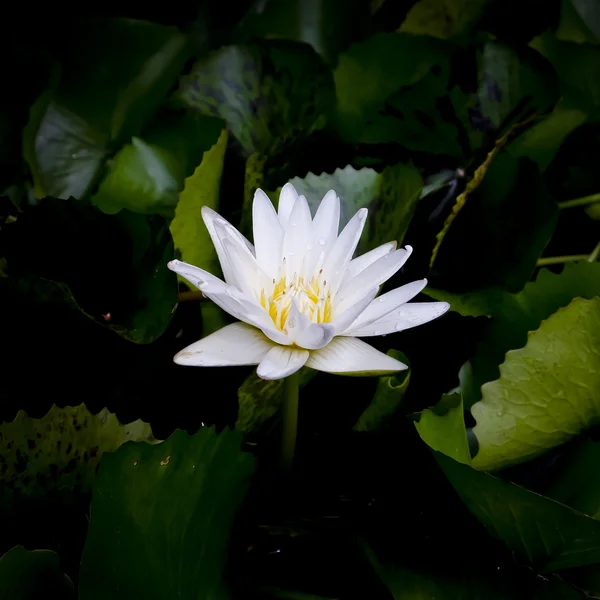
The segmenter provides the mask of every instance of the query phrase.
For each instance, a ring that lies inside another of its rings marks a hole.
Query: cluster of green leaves
[[[600,595],[600,453],[596,430],[600,422],[600,271],[597,257],[600,130],[600,10],[595,0],[559,0],[530,20],[516,3],[491,0],[419,0],[405,5],[387,0],[264,0],[225,10],[206,6],[178,26],[116,16],[56,22],[51,36],[26,34],[12,49],[15,65],[24,63],[40,77],[24,85],[15,66],[5,76],[17,99],[4,98],[0,118],[0,293],[6,308],[5,409],[0,426],[0,525],[7,533],[0,549],[0,596],[28,600],[51,591],[64,598],[226,598],[254,596],[268,598],[366,597],[373,598],[580,598]],[[273,469],[282,381],[266,382],[246,370],[224,375],[208,369],[185,375],[170,363],[174,351],[226,324],[228,317],[167,270],[167,262],[176,257],[218,274],[220,266],[201,217],[202,205],[217,210],[250,236],[252,196],[261,186],[276,204],[280,188],[290,180],[314,207],[330,188],[342,199],[342,225],[362,206],[371,210],[360,253],[393,239],[416,247],[402,279],[430,278],[425,295],[451,303],[451,315],[418,331],[388,336],[379,346],[412,367],[398,376],[351,384],[304,369],[298,469],[291,481],[281,481]],[[312,490],[333,485],[336,500],[346,496],[345,471],[360,479],[358,496],[393,498],[380,518],[339,509],[340,528],[322,525],[331,507],[322,496],[313,506]],[[419,559],[418,540],[448,536],[459,547],[466,533],[450,528],[455,518],[469,530],[481,522],[486,529],[458,561]],[[450,512],[423,533],[421,520],[394,531],[394,517],[425,512],[406,496],[442,497]],[[316,566],[309,557],[323,547],[338,548],[343,561],[356,560],[355,576],[309,578]],[[89,515],[69,557],[55,515]],[[410,481],[406,463],[418,474],[399,501],[383,482]],[[590,256],[564,267],[538,268],[554,255]],[[203,402],[212,408],[190,423],[191,405]],[[290,551],[292,567],[273,563],[269,557]],[[57,407],[38,401],[53,393],[62,398]],[[588,208],[560,208],[583,196]],[[506,568],[521,575],[517,585],[503,576]],[[29,378],[16,375],[25,363],[34,372]],[[142,409],[133,404],[132,388],[141,396]],[[146,403],[155,386],[163,396]],[[370,463],[359,468],[358,454]]]

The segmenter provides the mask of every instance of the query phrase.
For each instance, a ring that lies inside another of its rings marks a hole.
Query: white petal
[[[203,293],[212,301],[234,317],[259,329],[270,339],[277,344],[290,345],[294,342],[281,331],[277,330],[273,322],[267,313],[260,304],[248,298],[234,286],[225,285],[225,287],[218,288],[215,286],[204,286],[202,289]]]
[[[306,350],[277,346],[273,346],[260,363],[256,374],[263,379],[271,380],[284,378],[298,371],[306,362],[310,353]]]
[[[215,286],[208,284],[202,290],[205,296],[226,312],[235,318],[251,325],[256,325],[256,320],[253,316],[251,311],[241,302],[230,294],[230,289],[238,290],[224,283],[224,287]]]
[[[254,195],[253,208],[253,230],[256,258],[258,263],[269,277],[273,278],[277,276],[281,263],[283,238],[284,232],[274,208],[268,196],[259,188]]]
[[[372,264],[381,257],[397,249],[397,243],[394,241],[382,245],[350,261],[345,271],[343,283],[350,280],[363,270]]]
[[[312,242],[312,223],[310,211],[307,200],[304,196],[299,196],[295,203],[285,228],[283,243],[283,256],[286,262],[286,270],[288,281],[291,281],[295,274],[302,276],[301,270],[305,256],[308,252],[307,248]]]
[[[295,343],[298,346],[310,350],[314,350],[322,348],[331,342],[335,334],[335,328],[329,324],[320,324],[312,323],[300,331],[296,334]]]
[[[179,352],[174,358],[175,363],[188,366],[226,366],[259,364],[274,345],[256,329],[244,323],[233,323],[198,341]]]
[[[358,374],[368,373],[372,375],[388,373],[406,369],[405,364],[377,350],[371,346],[360,340],[349,337],[336,337],[330,344],[319,350],[312,352],[307,362],[307,366],[317,370],[339,374]]]
[[[278,207],[278,217],[283,228],[285,229],[294,205],[298,197],[298,195],[294,187],[291,183],[287,183],[282,188],[280,192]]]
[[[369,290],[382,284],[395,274],[405,263],[412,252],[412,247],[408,246],[404,249],[399,249],[385,255],[363,270],[355,277],[343,285],[336,296],[335,301],[340,310],[345,310],[355,303],[364,294],[364,290]]]
[[[208,272],[200,268],[179,260],[172,260],[167,265],[169,269],[177,273],[186,279],[191,283],[200,289],[202,285],[210,283],[211,284],[216,285],[220,284],[225,285],[221,280]]]
[[[310,319],[299,311],[296,300],[294,298],[285,324],[285,328],[289,337],[289,343],[292,343],[301,348],[310,350],[321,348],[330,342],[335,334],[335,329],[328,324],[319,324],[311,323]]]
[[[249,298],[255,300],[259,300],[261,292],[269,283],[269,277],[262,270],[254,257],[229,238],[224,238],[223,243],[224,249],[230,261],[235,278],[237,282],[236,286]]]
[[[332,293],[336,292],[342,279],[344,272],[356,249],[365,224],[368,212],[366,208],[361,208],[347,224],[337,239],[325,260],[323,268],[330,284],[330,289]]]
[[[450,305],[445,302],[433,302],[429,303],[415,303],[405,304],[375,321],[348,331],[345,335],[350,335],[358,337],[378,336],[401,331],[426,323],[437,318],[443,314],[449,309]]]
[[[236,284],[235,278],[228,258],[226,254],[221,240],[214,224],[219,223],[223,226],[229,227],[233,231],[236,238],[238,239],[252,252],[253,248],[249,241],[226,220],[213,210],[203,205],[201,212],[203,219],[213,243],[219,259],[223,273],[226,282],[232,284]]]
[[[379,290],[378,286],[371,290],[361,299],[337,316],[335,316],[331,323],[337,335],[342,335],[357,319],[372,302]]]
[[[339,231],[340,207],[340,200],[337,196],[334,190],[330,190],[323,198],[315,214],[313,221],[313,232],[315,240],[320,251],[328,252],[335,242]]]
[[[423,279],[412,282],[386,293],[373,301],[348,329],[348,336],[353,330],[380,319],[387,314],[397,309],[402,305],[409,301],[422,291],[427,286],[427,279]]]

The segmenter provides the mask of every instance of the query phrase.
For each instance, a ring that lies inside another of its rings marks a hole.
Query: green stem
[[[543,266],[562,264],[570,262],[575,262],[584,260],[588,260],[589,255],[586,254],[582,255],[574,255],[566,256],[548,257],[539,259],[536,264],[538,267]]]
[[[595,194],[571,200],[558,203],[559,209],[572,208],[572,207],[583,206],[595,203],[600,202],[600,192]]]
[[[587,261],[591,262],[595,262],[597,261],[600,254],[600,241],[595,247],[588,257]]]
[[[284,379],[284,384],[282,412],[282,433],[281,462],[282,470],[287,473],[291,472],[295,452],[297,431],[300,378],[299,371]]]

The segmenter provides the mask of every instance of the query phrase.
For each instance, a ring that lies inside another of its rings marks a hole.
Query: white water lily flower
[[[174,359],[177,364],[195,366],[259,365],[256,374],[265,379],[277,379],[289,376],[305,365],[314,369],[339,374],[378,374],[398,371],[408,368],[402,363],[356,338],[383,335],[408,329],[432,320],[446,312],[450,306],[446,302],[407,303],[427,285],[425,279],[407,284],[376,298],[381,285],[398,271],[410,256],[413,248],[396,249],[396,242],[387,243],[357,258],[352,258],[365,224],[368,209],[361,208],[339,234],[340,200],[332,189],[325,195],[313,219],[306,199],[288,183],[281,190],[277,213],[266,194],[260,189],[256,191],[253,206],[254,246],[226,220],[208,207],[203,207],[202,216],[214,244],[226,282],[197,267],[177,260],[169,262],[169,267],[199,288],[204,295],[241,322],[229,325],[180,351]]]

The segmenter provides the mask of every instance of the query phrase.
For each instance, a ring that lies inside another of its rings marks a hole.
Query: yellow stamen
[[[320,282],[321,271],[307,282],[304,277],[296,274],[288,285],[286,276],[281,277],[279,281],[273,280],[274,287],[271,295],[266,289],[261,290],[260,299],[261,306],[266,310],[278,330],[285,332],[285,328],[292,304],[295,298],[298,309],[309,318],[311,322],[320,324],[330,322],[332,317],[332,303],[330,293],[325,291],[326,281]]]
[[[328,323],[331,321],[331,316],[332,308],[331,297],[332,296],[328,295],[325,303],[324,310],[323,318],[323,322]]]

